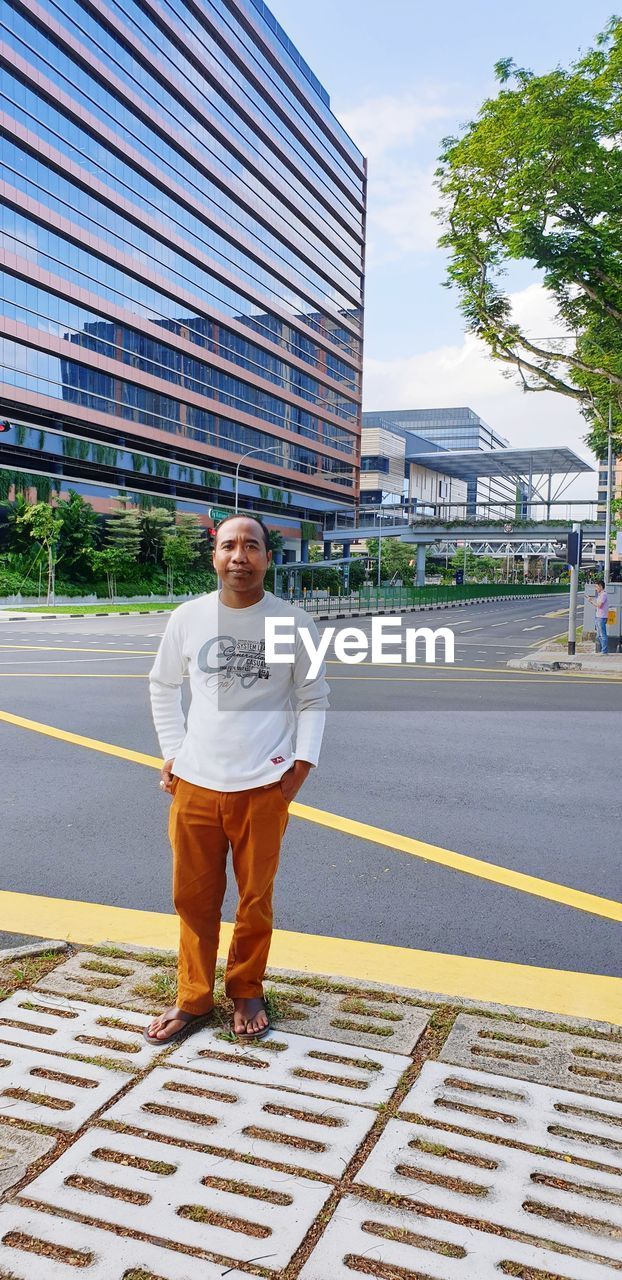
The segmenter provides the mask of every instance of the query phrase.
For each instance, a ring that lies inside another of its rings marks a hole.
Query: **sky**
[[[507,56],[539,73],[571,62],[589,46],[615,10],[611,0],[524,0],[519,6],[491,0],[426,0],[268,0],[274,14],[330,94],[332,110],[368,159],[368,221],[363,408],[368,410],[469,405],[516,447],[566,445],[593,462],[584,440],[586,425],[572,400],[552,392],[525,394],[465,329],[456,294],[444,287],[446,255],[436,245],[439,229],[432,212],[439,200],[432,181],[442,138],[458,132],[474,115],[485,98],[495,94],[494,63]],[[530,335],[537,337],[555,333],[556,319],[536,274],[526,266],[512,276],[513,302]],[[596,477],[575,480],[570,493],[578,498],[595,495]]]

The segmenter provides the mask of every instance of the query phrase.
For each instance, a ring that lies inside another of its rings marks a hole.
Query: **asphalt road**
[[[455,666],[351,666],[330,662],[331,705],[321,762],[298,799],[317,808],[609,898],[620,898],[621,809],[618,776],[622,682],[599,678],[507,671],[506,660],[565,627],[566,597],[554,597],[405,615],[404,625],[452,626],[456,637]],[[291,818],[276,889],[276,923],[279,928],[542,966],[620,975],[619,928],[604,919],[463,874],[301,819]],[[170,858],[166,836],[167,798],[159,793],[155,771],[1,722],[2,887],[17,892],[170,912]],[[159,754],[149,711],[146,677],[166,619],[157,616],[57,621],[0,622],[0,710],[148,754]],[[21,941],[3,920],[0,946]],[[233,919],[235,895],[229,887],[223,918]],[[351,623],[369,633],[369,619]]]

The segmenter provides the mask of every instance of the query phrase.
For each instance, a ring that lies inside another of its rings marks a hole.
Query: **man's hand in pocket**
[[[169,759],[163,763],[160,775],[160,789],[169,793],[172,794],[173,789],[172,785],[174,776],[171,770],[175,759]]]
[[[285,800],[289,804],[295,797],[305,781],[310,771],[313,766],[307,761],[297,760],[291,768],[281,777],[280,782],[281,789]]]

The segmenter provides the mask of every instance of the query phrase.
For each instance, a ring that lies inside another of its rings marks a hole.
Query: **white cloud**
[[[370,354],[364,364],[364,408],[371,411],[385,409],[469,406],[516,447],[567,445],[591,463],[593,458],[584,441],[587,427],[574,400],[552,392],[524,393],[514,377],[503,372],[512,368],[493,360],[483,343],[468,333],[461,344],[449,345],[392,360],[377,360]],[[534,284],[512,296],[514,313],[531,336],[539,337],[562,333],[545,291],[540,284]],[[583,476],[573,483],[572,494],[576,497],[593,497],[596,489],[596,476]]]
[[[371,99],[348,111],[340,112],[340,121],[371,164],[390,152],[411,145],[417,135],[425,131],[430,125],[453,115],[448,105],[431,97],[427,100],[410,94],[398,96],[384,96]]]
[[[430,251],[435,250],[440,230],[432,212],[438,203],[438,195],[433,185],[433,169],[423,170],[414,165],[405,166],[394,161],[384,164],[376,182],[370,182],[368,219],[371,231],[368,264],[375,266],[407,253]]]
[[[433,185],[434,164],[429,162],[430,150],[434,155],[438,149],[438,137],[443,131],[442,122],[455,120],[456,105],[448,100],[455,95],[452,87],[425,84],[417,94],[387,95],[370,99],[347,111],[339,113],[341,122],[368,159],[368,265],[375,268],[396,260],[407,254],[434,251],[440,228],[431,213],[439,201]]]

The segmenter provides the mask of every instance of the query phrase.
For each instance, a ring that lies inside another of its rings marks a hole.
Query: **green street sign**
[[[213,519],[218,521],[223,519],[232,513],[226,510],[213,507],[208,508],[208,515]]]

